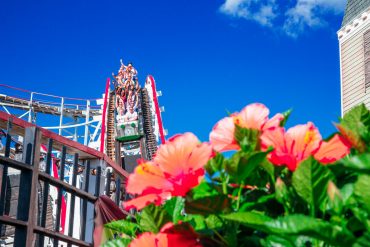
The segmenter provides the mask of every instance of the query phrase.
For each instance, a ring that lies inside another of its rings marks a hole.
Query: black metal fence
[[[13,240],[12,246],[58,246],[62,243],[67,246],[93,246],[93,233],[94,203],[100,194],[104,193],[101,189],[106,186],[105,193],[110,196],[113,194],[117,205],[121,205],[121,188],[123,179],[112,170],[107,169],[106,176],[102,176],[102,169],[100,165],[95,165],[101,161],[78,157],[79,153],[71,153],[71,149],[67,145],[63,145],[60,152],[59,167],[58,172],[59,178],[52,176],[53,152],[54,139],[48,139],[46,156],[44,157],[45,167],[40,167],[40,152],[42,136],[41,130],[36,127],[27,127],[24,134],[22,160],[10,159],[12,139],[12,122],[8,121],[4,150],[4,156],[0,156],[0,176],[1,180],[0,201],[0,226],[2,238],[8,233]],[[62,197],[66,194],[70,195],[67,205],[68,225],[65,226],[64,233],[60,232],[62,213]],[[73,162],[71,176],[71,184],[64,181],[64,174],[67,157],[73,155]],[[9,177],[9,168],[19,176],[19,183],[17,187],[17,191],[13,191]],[[50,207],[50,187],[57,189],[57,198],[54,205]],[[84,182],[77,186],[77,176],[82,173]],[[78,224],[79,234],[78,238],[74,231],[74,224]],[[9,213],[9,199],[13,208],[14,215]],[[6,227],[13,227],[13,231],[6,231]],[[91,166],[91,162],[95,162],[93,169]],[[78,203],[78,212],[74,211]],[[78,223],[74,218],[78,214]],[[10,196],[16,198],[10,201]]]

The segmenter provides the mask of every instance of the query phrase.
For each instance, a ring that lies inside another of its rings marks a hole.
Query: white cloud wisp
[[[260,25],[270,27],[279,28],[285,32],[288,36],[296,37],[308,28],[322,27],[327,25],[326,18],[329,14],[336,15],[341,14],[345,7],[346,0],[291,0],[288,2],[284,0],[225,0],[224,4],[221,5],[220,10],[222,13],[236,18],[241,18],[259,23]]]

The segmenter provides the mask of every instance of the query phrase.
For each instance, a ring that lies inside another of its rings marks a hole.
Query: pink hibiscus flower
[[[139,196],[132,200],[125,202],[124,205],[127,210],[134,208],[139,210],[151,203],[158,205],[162,204],[166,200],[173,196],[185,196],[188,191],[199,184],[205,173],[204,166],[212,156],[212,149],[210,145],[206,143],[200,143],[196,136],[191,133],[187,133],[173,137],[165,144],[160,146],[153,161],[140,164],[135,169],[134,173],[129,176],[126,188],[127,192]]]
[[[239,150],[240,148],[234,137],[235,128],[235,124],[241,127],[245,128],[256,129],[262,131],[270,128],[279,126],[284,117],[282,114],[276,114],[273,118],[269,119],[268,117],[269,113],[269,109],[264,105],[259,103],[255,103],[246,106],[240,113],[236,113],[228,117],[221,119],[214,127],[210,135],[210,141],[212,146],[216,151],[220,152],[234,150]]]
[[[268,129],[262,133],[261,139],[262,149],[266,150],[271,145],[274,149],[268,156],[269,160],[274,164],[279,166],[282,165],[286,165],[289,170],[294,171],[300,163],[311,155],[320,162],[324,164],[332,163],[342,158],[350,152],[350,145],[341,136],[336,135],[327,142],[323,141],[321,136],[318,130],[313,123],[309,122],[304,125],[298,125],[289,129],[285,132],[284,128],[278,127]]]

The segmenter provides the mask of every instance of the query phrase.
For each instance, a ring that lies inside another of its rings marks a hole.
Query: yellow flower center
[[[135,173],[138,174],[142,175],[144,174],[148,174],[148,173],[153,175],[162,176],[162,173],[153,167],[153,165],[149,163],[144,163],[142,164],[141,164],[136,168]]]
[[[313,142],[314,141],[315,133],[313,130],[308,130],[306,133],[304,140],[305,144],[308,144]]]
[[[243,121],[239,116],[234,116],[233,119],[235,125],[241,126],[241,125]]]

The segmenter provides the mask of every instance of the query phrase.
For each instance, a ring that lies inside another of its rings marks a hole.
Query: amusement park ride
[[[156,88],[155,80],[151,75],[147,76],[144,86],[140,86],[137,73],[132,63],[124,64],[121,59],[121,65],[117,74],[112,74],[113,78],[107,78],[105,92],[101,98],[87,99],[64,97],[30,91],[3,84],[0,84],[0,193],[0,246],[92,246],[93,240],[94,223],[90,224],[97,213],[96,205],[100,195],[106,194],[120,207],[125,199],[124,185],[129,173],[133,172],[138,159],[151,160],[159,144],[165,142],[165,135],[161,115],[165,108],[159,106],[158,97],[162,95]],[[22,218],[21,205],[11,205],[21,200],[28,204],[29,216]],[[24,164],[33,164],[31,180],[24,179],[27,168]],[[38,204],[32,213],[32,204]],[[15,188],[19,189],[17,193],[12,193]],[[29,195],[23,191],[30,189]],[[27,185],[23,184],[24,180],[30,183]],[[14,228],[10,231],[8,225]],[[32,224],[32,217],[36,223]],[[32,147],[25,145],[30,143]],[[12,211],[12,207],[18,209]],[[77,223],[80,219],[82,224]]]

